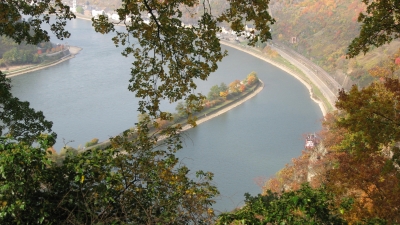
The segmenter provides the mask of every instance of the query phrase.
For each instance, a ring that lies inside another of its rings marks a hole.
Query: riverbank
[[[294,71],[281,64],[276,62],[264,55],[257,54],[254,52],[254,48],[250,47],[252,51],[243,48],[243,46],[240,46],[234,43],[223,40],[221,40],[220,43],[227,46],[231,47],[246,53],[258,58],[286,72],[294,77],[302,83],[309,90],[310,98],[319,105],[319,107],[324,117],[328,111],[334,109],[334,103],[325,97],[324,89],[322,88],[320,83],[315,81],[312,75],[304,71],[303,72],[306,77],[309,81],[304,80],[304,78]],[[87,17],[80,15],[76,18],[86,20],[90,20],[92,19]],[[284,58],[297,68],[295,62],[290,61],[294,59],[290,58]],[[321,97],[317,98],[314,92],[322,93]],[[313,88],[318,89],[313,92]],[[324,100],[318,98],[325,98]]]
[[[314,97],[311,85],[305,81],[296,73],[282,65],[270,59],[266,56],[264,56],[255,53],[238,45],[227,41],[221,40],[220,43],[227,46],[234,48],[240,51],[244,52],[262,60],[286,72],[294,77],[307,87],[307,90],[308,88],[310,94],[310,98],[318,104],[320,108],[323,115],[325,116],[328,110],[329,106],[325,106],[324,102]],[[319,86],[314,83],[313,83],[319,90],[320,88]]]
[[[39,64],[37,65],[26,65],[14,68],[10,71],[5,71],[1,70],[6,74],[7,79],[8,78],[24,74],[43,69],[53,66],[73,58],[83,49],[75,46],[69,46],[69,50],[70,54],[60,59],[51,62]]]
[[[205,115],[199,116],[199,120],[196,120],[196,125],[199,125],[212,119],[223,114],[240,105],[252,98],[254,97],[262,91],[264,87],[264,83],[260,80],[258,81],[260,82],[255,90],[250,93],[245,94],[232,102],[226,105],[221,106],[217,109],[211,112],[209,112]],[[82,149],[78,149],[78,151],[85,151],[94,148],[98,148],[103,149],[110,145],[110,140],[105,140],[95,145]],[[184,124],[181,129],[180,132],[182,132],[190,129],[194,127],[193,126],[184,122]],[[159,137],[158,141],[160,141],[164,140],[164,137]]]
[[[251,93],[233,103],[228,106],[224,107],[223,107],[210,114],[210,113],[202,118],[197,120],[196,123],[198,125],[205,122],[210,120],[225,113],[234,108],[242,104],[248,100],[254,97],[263,90],[264,86],[264,84],[260,79],[259,81],[261,84]],[[186,125],[182,127],[182,131],[188,130],[189,129],[193,127],[190,125]]]

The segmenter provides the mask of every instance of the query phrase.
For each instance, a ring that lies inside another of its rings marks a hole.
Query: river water
[[[320,130],[321,112],[317,104],[310,99],[308,89],[292,76],[261,60],[231,48],[226,48],[230,53],[219,66],[218,71],[211,75],[209,79],[198,83],[198,91],[206,95],[211,86],[224,82],[228,84],[236,79],[243,79],[253,70],[265,84],[263,91],[253,98],[230,111],[186,132],[184,149],[178,153],[179,158],[194,172],[199,169],[215,173],[215,182],[221,193],[215,206],[218,211],[230,210],[243,204],[244,193],[248,192],[254,195],[260,193],[260,187],[254,182],[271,177],[293,158],[299,156],[304,145],[303,134]],[[111,41],[112,35],[102,35],[95,33],[90,21],[75,20],[68,23],[67,29],[72,33],[71,38],[67,40],[68,44],[84,48],[75,58],[49,68],[12,78],[13,92],[20,99],[29,101],[35,109],[43,111],[47,119],[54,122],[53,129],[58,135],[58,141],[55,147],[58,151],[64,144],[75,147],[82,146],[93,138],[105,140],[133,126],[137,119],[137,100],[132,93],[127,90],[132,58],[125,58],[120,53],[122,49],[115,47]],[[163,104],[166,110],[174,111],[174,105]],[[54,42],[65,43],[64,41],[53,40]]]

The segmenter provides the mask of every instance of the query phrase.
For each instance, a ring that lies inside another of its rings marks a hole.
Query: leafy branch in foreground
[[[75,15],[70,11],[69,7],[65,5],[59,0],[52,1],[50,0],[34,1],[12,0],[5,0],[0,2],[0,35],[8,37],[17,43],[37,44],[41,42],[49,42],[50,36],[42,24],[49,24],[51,30],[59,39],[68,38],[71,34],[64,29],[67,20],[75,18]],[[28,102],[23,102],[13,96],[11,92],[11,86],[10,81],[0,70],[0,135],[9,134],[15,138],[29,142],[32,142],[41,132],[51,132],[52,122],[45,120],[42,112],[36,112],[30,107]]]
[[[367,5],[367,9],[365,13],[360,13],[357,21],[362,23],[360,32],[359,37],[355,38],[351,43],[348,49],[348,55],[351,59],[356,56],[362,52],[365,54],[370,50],[372,46],[379,47],[387,43],[390,43],[391,41],[400,37],[400,3],[396,0],[380,0],[376,1],[368,0],[362,0]]]
[[[18,140],[22,140],[28,143],[32,143],[42,132],[51,132],[52,122],[46,120],[42,112],[41,111],[37,112],[32,108],[29,107],[29,103],[21,101],[17,98],[12,96],[10,80],[6,78],[4,74],[0,70],[0,136],[5,134],[9,134]],[[55,137],[55,132],[51,134]]]
[[[41,42],[47,42],[51,40],[45,28],[43,28],[43,24],[49,24],[51,30],[59,39],[68,38],[71,34],[64,29],[67,19],[68,21],[76,17],[70,10],[69,6],[64,5],[60,0],[51,1],[51,0],[32,1],[14,0],[3,0],[0,5],[0,34],[9,37],[14,40],[19,44],[24,41],[29,44],[37,44]],[[51,16],[55,16],[55,18],[51,18]]]
[[[162,134],[165,138],[161,143],[155,136],[149,136],[147,124],[150,122],[146,119],[136,127],[139,132],[133,136],[128,131],[112,140],[112,147],[104,150],[97,150],[93,149],[77,154],[68,154],[61,165],[51,161],[51,156],[47,149],[52,136],[41,136],[39,140],[40,146],[34,147],[6,138],[0,139],[0,204],[0,224],[25,224],[33,222],[47,224],[55,223],[61,224],[211,224],[214,219],[214,211],[211,207],[218,192],[212,184],[213,173],[198,171],[196,175],[192,174],[186,166],[180,164],[174,153],[182,147],[179,135],[176,129],[165,129]]]
[[[200,94],[194,94],[194,90],[197,86],[196,79],[206,80],[208,76],[218,68],[217,64],[228,53],[222,52],[217,33],[221,31],[217,23],[222,21],[231,22],[234,30],[243,30],[245,21],[253,21],[259,30],[252,41],[257,41],[259,37],[263,42],[271,38],[268,26],[274,22],[267,12],[268,6],[268,1],[247,2],[241,1],[230,1],[230,9],[219,17],[212,15],[208,1],[187,0],[159,1],[146,0],[138,1],[124,0],[121,8],[117,9],[121,22],[127,27],[124,32],[116,31],[116,36],[112,39],[116,45],[126,46],[122,54],[126,56],[131,55],[135,58],[132,69],[129,90],[135,92],[137,97],[142,99],[139,104],[139,113],[147,113],[151,116],[167,119],[168,115],[160,110],[160,103],[163,98],[173,102],[183,99],[200,104],[200,100],[205,97]],[[182,22],[182,11],[192,7],[201,7],[203,13],[198,16],[197,24],[190,26],[184,26]],[[97,19],[92,19],[96,31],[103,33],[115,31],[114,25],[107,17],[101,16]],[[149,21],[145,22],[143,18],[148,13]],[[129,17],[131,22],[126,22]]]

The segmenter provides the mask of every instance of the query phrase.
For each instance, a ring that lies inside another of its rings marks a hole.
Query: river
[[[215,207],[219,211],[231,210],[235,207],[243,204],[243,193],[259,194],[261,190],[254,181],[271,177],[293,158],[299,156],[304,145],[303,134],[320,130],[322,114],[318,105],[310,99],[308,89],[292,76],[261,60],[234,49],[226,47],[230,54],[220,63],[218,71],[212,74],[207,81],[198,81],[198,92],[207,94],[211,86],[224,82],[228,84],[236,79],[243,79],[253,70],[265,84],[263,91],[255,97],[236,108],[185,133],[185,148],[178,153],[179,158],[193,171],[201,169],[215,173],[215,183],[222,194]],[[137,100],[132,93],[127,90],[132,58],[125,58],[120,53],[122,48],[116,48],[111,41],[112,35],[102,35],[95,33],[90,21],[75,20],[68,23],[67,29],[72,33],[71,38],[67,40],[68,44],[84,48],[75,58],[48,68],[12,78],[13,92],[20,99],[30,101],[32,107],[43,112],[47,119],[54,122],[53,129],[58,135],[58,141],[55,147],[58,151],[64,144],[75,147],[82,146],[93,138],[105,140],[133,126],[137,119]],[[174,105],[164,103],[165,110],[174,111]],[[52,41],[66,43],[57,40]]]

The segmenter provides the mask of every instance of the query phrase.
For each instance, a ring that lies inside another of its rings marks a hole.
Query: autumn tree
[[[397,146],[399,140],[398,105],[400,85],[399,80],[386,78],[385,82],[376,82],[360,90],[355,86],[348,92],[340,91],[336,106],[341,111],[325,123],[330,132],[326,132],[327,148],[335,157],[331,160],[332,168],[328,171],[326,179],[329,190],[337,196],[337,202],[342,198],[352,198],[354,203],[351,209],[343,215],[351,223],[359,222],[366,219],[380,218],[395,224],[400,221],[398,208],[400,191],[399,150]]]
[[[223,97],[221,98],[226,99],[227,98],[229,94],[228,91],[221,91],[220,93],[220,97]]]
[[[229,85],[229,92],[234,94],[239,92],[240,82],[241,84],[240,80],[236,80],[232,82]]]
[[[358,134],[353,132],[339,122],[348,117],[346,111],[337,111],[330,114],[327,114],[323,123],[323,129],[320,134],[322,138],[324,146],[327,152],[321,159],[323,165],[320,177],[327,188],[334,196],[335,205],[339,207],[344,199],[348,199],[352,201],[351,207],[343,213],[343,218],[348,222],[352,224],[362,223],[366,221],[371,221],[375,218],[379,218],[385,221],[393,223],[397,220],[398,209],[394,206],[398,203],[398,178],[396,170],[391,169],[393,164],[389,163],[390,159],[384,152],[388,153],[388,149],[383,147],[380,151],[374,152],[362,147],[360,149],[357,147],[363,145],[362,139],[355,138]],[[361,106],[360,110],[364,110]],[[376,224],[382,224],[377,222]]]
[[[246,86],[243,84],[241,84],[239,88],[239,92],[241,92],[241,93],[245,91],[246,90]]]
[[[252,86],[254,84],[258,82],[258,78],[255,72],[251,72],[246,78],[246,79],[248,86]]]
[[[400,80],[387,78],[384,83],[376,82],[367,87],[360,90],[355,86],[348,92],[340,91],[338,100],[336,104],[337,108],[347,113],[337,121],[338,125],[349,131],[346,137],[350,142],[342,141],[341,148],[356,154],[371,153],[380,152],[385,147],[390,147],[400,140],[399,123],[400,118],[398,114],[399,108],[397,103],[400,99]],[[398,165],[398,161],[397,148],[393,147],[392,150],[394,154],[391,159],[394,163]]]
[[[386,156],[377,154],[366,154],[362,157],[358,157],[346,152],[337,153],[333,161],[337,165],[328,172],[327,181],[328,190],[336,195],[336,202],[340,202],[341,199],[346,198],[352,199],[353,203],[351,209],[345,212],[343,216],[349,223],[355,223],[374,218],[379,218],[396,224],[400,221],[398,205],[400,204],[400,192],[398,171],[388,169],[388,159]]]
[[[329,172],[327,178],[329,188],[340,197],[350,197],[354,199],[353,208],[344,216],[352,223],[368,218],[382,218],[392,223],[399,223],[398,197],[400,188],[399,153],[398,143],[400,138],[399,131],[398,105],[400,89],[399,80],[393,76],[396,65],[395,58],[373,68],[369,71],[373,76],[381,77],[383,81],[376,81],[369,86],[361,89],[354,85],[348,93],[341,89],[336,106],[340,110],[330,128],[330,149],[336,153],[336,158],[332,161],[335,166]],[[374,47],[378,47],[400,37],[398,24],[399,16],[399,4],[395,1],[385,1],[381,0],[375,1],[364,0],[368,10],[359,14],[358,21],[362,23],[359,36],[353,40],[348,49],[348,56],[352,58],[363,52],[364,54]]]
[[[363,0],[361,1],[367,5],[367,9],[365,12],[361,12],[358,17],[358,22],[362,23],[359,36],[352,41],[349,47],[348,54],[350,57],[354,57],[363,51],[364,54],[369,51],[373,47],[378,47],[391,42],[391,41],[400,37],[400,24],[399,26],[400,11],[399,13],[400,6],[396,0],[380,0],[376,1],[368,0]]]
[[[370,75],[379,78],[400,78],[400,48],[396,53],[381,62],[380,64],[375,66],[368,71]]]

